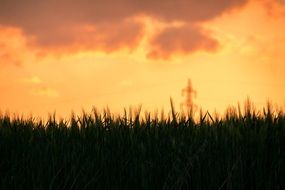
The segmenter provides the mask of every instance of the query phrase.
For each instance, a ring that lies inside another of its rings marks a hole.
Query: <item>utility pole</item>
[[[180,95],[185,96],[185,101],[181,103],[181,110],[182,108],[182,111],[185,106],[187,110],[188,111],[192,114],[194,110],[193,109],[197,107],[193,102],[193,97],[196,98],[197,94],[196,90],[194,90],[192,84],[191,79],[188,79],[188,83],[186,87],[182,89],[182,94]]]

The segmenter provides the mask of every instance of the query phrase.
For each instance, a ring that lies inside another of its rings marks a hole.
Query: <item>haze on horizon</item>
[[[151,111],[170,108],[169,97],[173,98],[177,108],[182,101],[181,90],[187,85],[187,81],[190,77],[198,96],[193,102],[199,106],[211,111],[216,110],[222,112],[227,106],[236,104],[250,97],[257,107],[263,107],[268,100],[281,106],[285,106],[285,26],[285,0],[221,0],[217,3],[210,0],[199,1],[191,0],[159,0],[155,1],[145,0],[93,0],[48,0],[44,1],[32,0],[0,0],[0,110],[39,116],[45,116],[55,110],[59,115],[68,116],[72,110],[80,113],[82,108],[89,110],[94,106],[101,108],[107,107],[116,112],[120,112],[125,107],[142,105],[144,109]]]

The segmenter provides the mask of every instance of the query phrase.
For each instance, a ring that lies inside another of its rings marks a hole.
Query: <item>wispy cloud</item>
[[[42,82],[42,80],[37,76],[30,76],[32,77],[27,77],[20,80],[22,82],[28,84],[41,84]]]
[[[55,98],[59,97],[59,95],[58,91],[57,91],[54,89],[46,87],[43,87],[32,91],[32,94],[38,96],[46,97],[51,98]]]

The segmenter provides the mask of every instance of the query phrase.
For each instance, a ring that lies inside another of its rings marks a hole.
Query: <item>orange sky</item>
[[[281,106],[285,105],[285,5],[285,0],[222,0],[214,4],[212,0],[199,1],[171,0],[144,1],[124,0],[91,1],[85,0],[40,1],[0,0],[0,110],[33,115],[44,117],[55,110],[60,115],[66,117],[74,110],[79,113],[82,108],[89,110],[94,106],[100,109],[108,105],[114,112],[120,112],[125,107],[142,105],[144,109],[151,111],[170,108],[169,97],[172,96],[177,108],[183,100],[181,89],[186,86],[188,77],[192,79],[193,86],[197,91],[197,97],[194,101],[197,105],[212,111],[216,108],[220,113],[229,105],[235,105],[249,96],[258,107],[263,106],[268,99]]]

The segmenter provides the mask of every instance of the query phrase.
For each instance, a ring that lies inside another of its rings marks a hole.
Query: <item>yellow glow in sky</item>
[[[64,28],[57,30],[48,27],[45,32],[40,31],[26,23],[13,24],[0,21],[0,108],[2,112],[8,110],[12,113],[27,114],[44,117],[56,110],[57,114],[66,117],[73,111],[79,112],[83,109],[89,110],[94,106],[101,108],[108,107],[115,112],[121,112],[124,107],[142,105],[145,110],[153,111],[163,109],[169,110],[169,98],[172,97],[178,109],[180,104],[184,99],[181,95],[181,89],[187,85],[187,79],[190,78],[198,95],[193,102],[204,109],[223,111],[228,106],[242,102],[249,96],[258,108],[263,106],[268,99],[282,107],[285,103],[285,26],[285,4],[273,1],[250,1],[216,15],[207,16],[194,20],[182,16],[175,18],[164,16],[164,11],[142,10],[130,18],[118,21],[111,19],[107,22],[96,21],[94,26],[79,20],[72,26],[72,21],[63,20],[61,25],[72,28],[71,33],[61,33]],[[56,21],[50,25],[57,27]],[[8,15],[0,14],[0,18]]]

